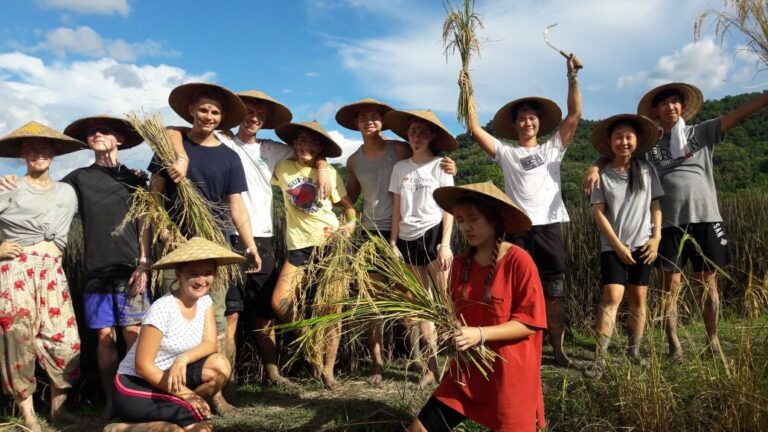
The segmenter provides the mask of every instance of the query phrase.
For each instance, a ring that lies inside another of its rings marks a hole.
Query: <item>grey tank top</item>
[[[363,153],[363,147],[358,148],[350,157],[353,162],[354,169],[353,173],[359,182],[364,202],[364,210],[362,220],[363,227],[369,230],[390,231],[393,206],[393,198],[388,189],[393,168],[398,161],[398,157],[395,148],[396,141],[388,140],[385,143],[385,151],[383,156],[374,160],[367,158]]]

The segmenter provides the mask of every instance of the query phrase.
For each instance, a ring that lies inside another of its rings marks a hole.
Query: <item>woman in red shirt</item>
[[[456,348],[463,351],[477,345],[493,350],[499,355],[487,379],[477,370],[459,368],[454,360],[439,386],[410,427],[409,431],[449,431],[467,418],[497,431],[534,431],[545,426],[540,372],[543,329],[547,327],[544,297],[539,275],[531,257],[522,249],[503,240],[504,234],[524,231],[530,228],[530,220],[505,194],[490,182],[454,187],[441,187],[434,191],[434,198],[443,209],[453,214],[462,235],[470,246],[468,251],[456,257],[453,263],[450,286],[458,321],[464,324],[454,336]]]

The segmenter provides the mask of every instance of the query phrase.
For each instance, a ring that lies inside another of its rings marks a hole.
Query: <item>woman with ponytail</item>
[[[629,331],[627,353],[631,361],[640,363],[639,345],[645,328],[647,290],[652,266],[655,261],[661,236],[661,208],[658,198],[664,194],[657,174],[650,164],[635,157],[643,154],[652,148],[658,140],[658,130],[650,120],[640,115],[622,114],[601,121],[593,130],[592,139],[593,146],[612,161],[600,171],[601,187],[593,190],[591,196],[592,211],[595,222],[601,234],[601,273],[602,295],[596,318],[597,342],[596,360],[592,368],[586,371],[588,376],[597,377],[601,375],[606,363],[606,353],[615,324],[617,312],[626,288],[628,301],[627,327]]]
[[[523,232],[531,228],[530,219],[499,189],[490,183],[438,188],[433,195],[440,207],[453,215],[470,250],[454,258],[451,274],[450,292],[461,327],[453,337],[456,349],[463,351],[475,346],[495,351],[499,356],[487,378],[472,366],[459,366],[454,359],[440,384],[410,427],[408,431],[450,431],[468,418],[495,431],[534,431],[545,426],[540,369],[543,331],[547,326],[544,294],[537,269],[530,255],[521,248],[503,240],[505,234]]]

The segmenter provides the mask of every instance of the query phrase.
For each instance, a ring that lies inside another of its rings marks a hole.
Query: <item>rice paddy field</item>
[[[594,310],[599,297],[598,237],[586,203],[570,203],[571,223],[564,225],[570,265],[567,278],[570,331],[565,345],[577,366],[567,370],[555,366],[548,346],[544,347],[543,379],[548,430],[635,431],[768,431],[768,223],[768,194],[764,191],[753,191],[721,199],[720,206],[734,253],[735,264],[723,270],[720,281],[723,304],[720,328],[724,356],[715,355],[705,348],[706,336],[699,314],[698,292],[686,282],[682,298],[680,335],[685,353],[685,360],[676,364],[665,360],[666,344],[658,303],[659,280],[653,279],[649,299],[649,325],[642,351],[649,364],[643,367],[630,364],[623,355],[626,340],[620,324],[612,344],[610,366],[601,379],[586,379],[581,371],[593,359],[594,341],[591,329]],[[250,335],[244,332],[237,365],[238,385],[229,396],[239,408],[237,414],[213,417],[216,431],[351,430],[392,431],[404,429],[418,411],[432,390],[417,387],[418,370],[406,360],[402,328],[392,324],[386,330],[387,366],[383,384],[375,388],[367,383],[368,361],[364,340],[353,331],[343,337],[337,368],[341,386],[335,391],[324,390],[320,382],[312,378],[308,366],[299,360],[285,373],[297,381],[295,386],[272,387],[261,384],[262,369]],[[48,425],[50,430],[97,431],[104,425],[95,420],[102,405],[95,362],[94,335],[81,331],[83,338],[82,377],[71,398],[71,408],[82,415],[83,425]],[[78,263],[82,250],[77,221],[68,252],[67,273],[75,294],[83,280]],[[22,430],[10,399],[0,399],[0,431]],[[46,378],[40,375],[38,410],[44,413],[47,406]],[[459,430],[480,431],[484,428],[470,423]],[[294,350],[285,346],[283,360]],[[289,335],[282,344],[291,342]]]

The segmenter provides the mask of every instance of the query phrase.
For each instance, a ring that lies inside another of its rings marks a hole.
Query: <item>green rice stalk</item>
[[[467,129],[469,125],[468,120],[470,115],[474,115],[476,111],[476,103],[470,76],[470,61],[473,55],[480,57],[480,41],[477,37],[476,30],[484,27],[480,15],[474,12],[474,0],[463,0],[463,8],[459,9],[454,6],[451,0],[444,0],[444,5],[447,15],[443,25],[442,36],[446,58],[450,54],[458,52],[460,56],[462,65],[462,73],[468,78],[459,82],[460,88],[457,106],[457,121]]]
[[[469,372],[475,370],[487,378],[498,356],[493,350],[474,347],[462,352],[458,351],[452,343],[452,337],[461,326],[457,320],[453,302],[448,293],[437,288],[433,282],[425,287],[392,250],[389,242],[377,236],[371,236],[369,241],[362,245],[354,255],[343,254],[337,256],[335,264],[322,257],[316,265],[334,278],[353,281],[358,289],[357,295],[352,296],[339,291],[316,301],[315,306],[325,312],[293,323],[276,326],[279,331],[301,330],[302,334],[295,342],[303,353],[312,345],[320,341],[327,330],[343,325],[343,334],[358,330],[371,321],[379,319],[388,324],[398,321],[408,321],[412,322],[429,321],[434,322],[439,336],[441,350],[456,359],[459,367]],[[383,281],[376,281],[368,276],[371,271],[377,272]]]
[[[729,32],[733,29],[743,34],[747,40],[747,50],[756,54],[764,64],[768,66],[768,0],[724,0],[724,6],[727,10],[719,11],[711,9],[699,15],[694,23],[694,35],[697,40],[701,37],[701,29],[705,20],[712,15],[715,19],[715,32],[722,44]]]
[[[226,214],[225,210],[205,199],[199,189],[186,177],[177,186],[179,200],[174,208],[175,220],[171,218],[164,205],[164,198],[161,194],[140,189],[133,193],[131,208],[116,232],[120,232],[129,223],[135,220],[143,220],[142,231],[152,226],[152,244],[162,244],[161,255],[165,255],[186,241],[183,232],[210,240],[226,248],[231,248],[220,227],[228,224],[214,215]],[[166,169],[172,166],[176,158],[170,141],[166,133],[166,128],[159,113],[149,115],[142,111],[129,113],[127,118],[132,127],[141,134],[145,141],[154,152],[160,164]],[[230,282],[235,283],[241,281],[241,272],[238,266],[218,266],[214,290],[226,289]],[[156,286],[158,272],[153,272],[152,285]]]

